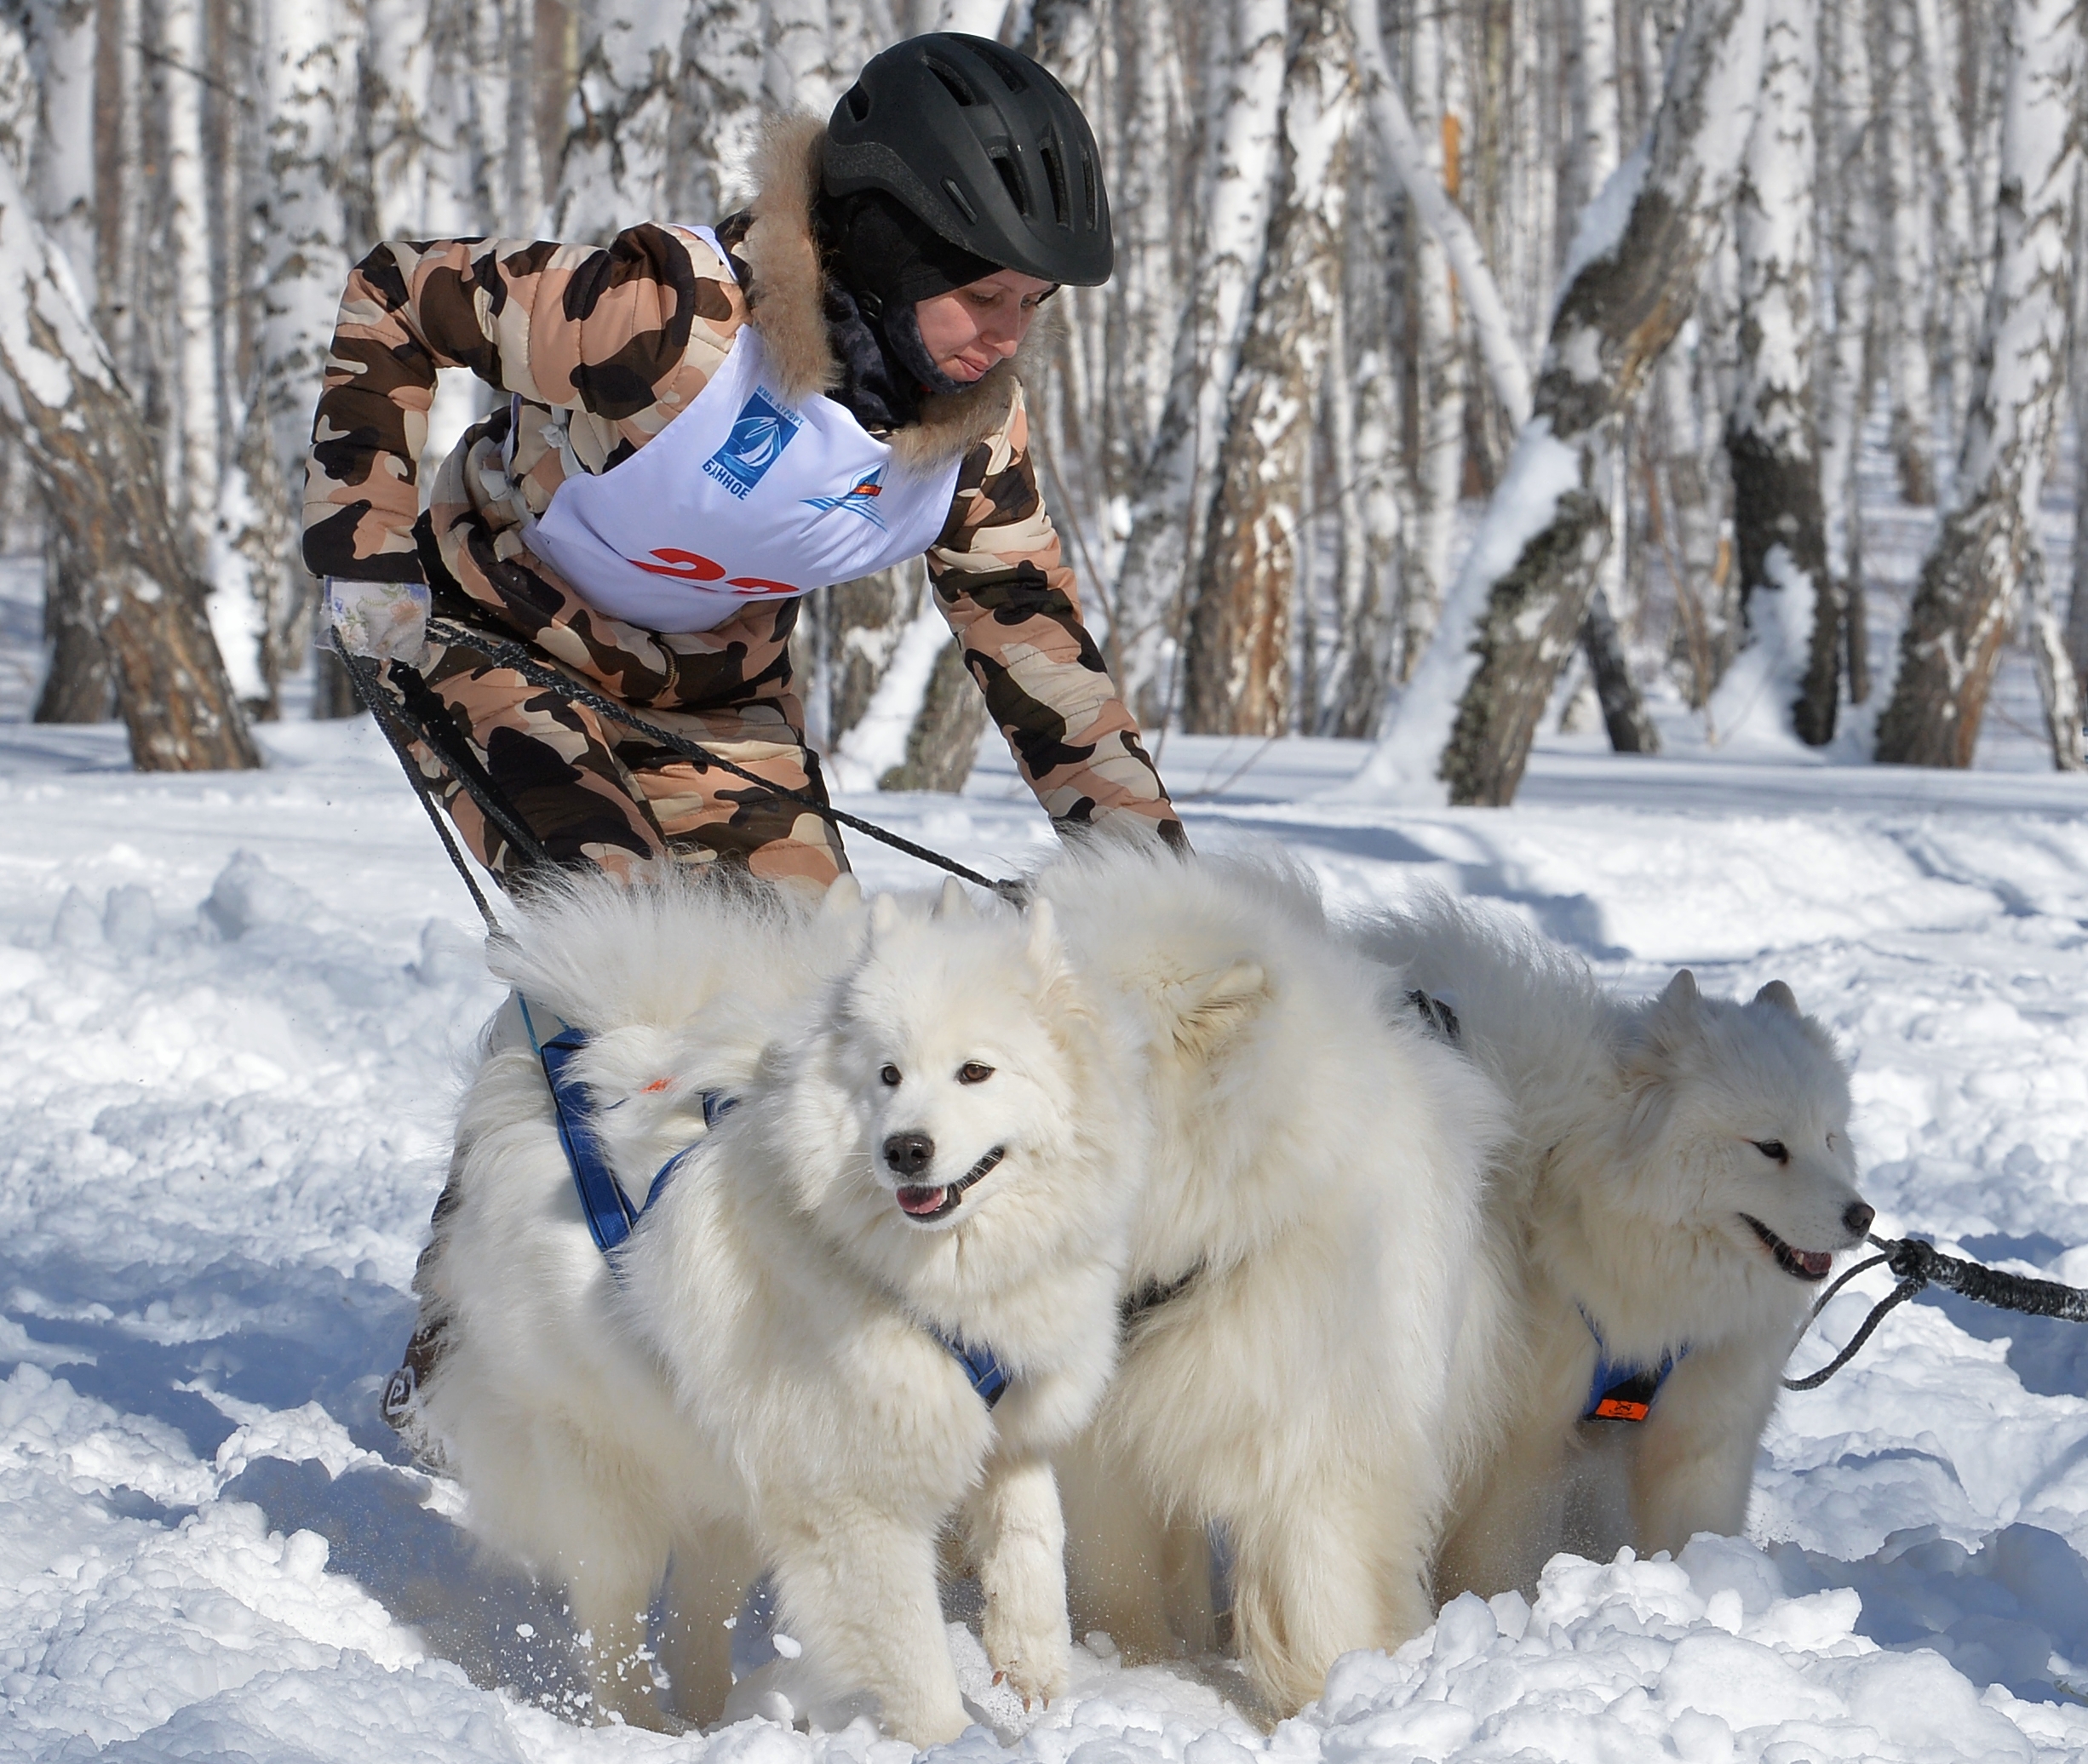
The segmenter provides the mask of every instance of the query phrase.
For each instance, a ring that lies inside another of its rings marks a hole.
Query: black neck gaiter
[[[869,428],[892,429],[916,421],[924,396],[966,391],[967,385],[938,370],[921,337],[915,304],[995,273],[997,266],[947,242],[890,198],[873,190],[840,198],[822,195],[814,204],[813,222],[827,275],[823,310],[831,344],[842,370],[843,384],[831,394]]]

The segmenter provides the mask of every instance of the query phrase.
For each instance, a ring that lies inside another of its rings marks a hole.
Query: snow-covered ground
[[[577,1688],[554,1601],[471,1554],[455,1491],[402,1467],[373,1401],[409,1327],[408,1278],[442,1167],[445,1115],[463,1052],[496,994],[477,970],[473,912],[371,730],[291,723],[267,730],[272,769],[241,777],[135,777],[114,730],[56,730],[0,724],[0,1758],[585,1756],[867,1754],[863,1730],[816,1739],[754,1723],[708,1740],[586,1730],[557,1717]],[[972,1674],[982,1710],[1027,1756],[1235,1759],[1233,1748],[1303,1757],[1965,1757],[2088,1750],[2088,1330],[1995,1317],[1950,1301],[1903,1307],[1851,1369],[1818,1393],[1784,1400],[1763,1452],[1748,1541],[1700,1542],[1678,1563],[1556,1564],[1538,1601],[1465,1601],[1398,1656],[1345,1661],[1318,1708],[1265,1738],[1221,1706],[1224,1675],[1122,1670],[1098,1641],[1076,1693],[1030,1727]],[[1273,838],[1309,861],[1337,903],[1395,896],[1425,879],[1510,902],[1629,989],[1650,989],[1684,962],[1717,988],[1786,978],[1855,1055],[1867,1191],[1888,1233],[1919,1230],[1982,1258],[2088,1280],[2088,782],[2022,770],[1949,776],[1762,761],[1618,762],[1566,741],[1546,750],[1513,810],[1393,812],[1313,800],[1359,757],[1344,743],[1233,744],[1174,740],[1164,759],[1202,844]],[[1003,764],[983,767],[965,799],[854,799],[851,805],[991,871],[1023,863],[1043,834]],[[909,860],[857,845],[873,880],[917,880]],[[1829,1342],[1861,1314],[1854,1296],[1829,1313]]]
[[[407,1284],[444,1165],[446,1115],[471,1038],[496,996],[478,969],[476,917],[370,729],[288,722],[263,730],[270,770],[245,776],[134,776],[116,729],[51,730],[0,720],[0,1759],[623,1759],[903,1763],[863,1726],[818,1737],[751,1720],[706,1738],[580,1727],[567,1625],[554,1600],[471,1550],[457,1490],[405,1467],[374,1405],[410,1325]],[[1818,1392],[1784,1398],[1764,1446],[1746,1540],[1699,1539],[1678,1561],[1555,1562],[1537,1600],[1461,1601],[1398,1655],[1343,1660],[1316,1707],[1266,1735],[1229,1708],[1224,1668],[1124,1670],[1102,1636],[1081,1652],[1074,1693],[1032,1719],[992,1690],[969,1632],[955,1632],[985,1726],[949,1751],[970,1764],[1015,1754],[1040,1764],[1507,1758],[1728,1761],[2074,1757],[2088,1744],[2088,1331],[1928,1296],[1895,1312],[1852,1368]],[[1781,976],[1856,1059],[1859,1147],[1884,1233],[1920,1232],[1981,1259],[2088,1285],[2088,781],[2040,770],[2028,672],[2012,658],[1977,772],[1941,776],[1704,747],[1678,707],[1662,709],[1674,759],[1615,760],[1592,738],[1548,737],[1512,810],[1400,810],[1322,799],[1361,759],[1345,743],[1168,741],[1162,761],[1202,845],[1275,839],[1311,865],[1338,905],[1397,897],[1424,881],[1506,902],[1638,993],[1687,963],[1709,988],[1745,992]],[[1003,757],[990,751],[964,798],[858,797],[847,805],[990,872],[1021,866],[1047,836]],[[14,654],[33,635],[33,572],[0,569],[0,611]],[[1886,1284],[1874,1274],[1834,1306],[1801,1364],[1823,1360]],[[859,868],[877,884],[923,880],[909,861],[855,840]],[[1879,550],[1902,596],[1925,518]],[[1882,664],[1898,610],[1888,592],[1877,606]],[[0,679],[0,717],[20,717],[24,694]]]

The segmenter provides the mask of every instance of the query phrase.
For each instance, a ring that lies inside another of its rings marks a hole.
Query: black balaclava
[[[915,421],[924,394],[962,392],[969,385],[944,375],[936,366],[920,335],[915,304],[993,275],[999,266],[944,239],[891,196],[869,189],[838,198],[822,192],[814,204],[814,221],[828,273],[823,315],[845,378],[833,395],[869,427],[892,429]]]

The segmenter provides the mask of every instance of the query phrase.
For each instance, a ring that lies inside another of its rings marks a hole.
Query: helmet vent
[[[851,88],[845,95],[844,101],[851,117],[858,123],[864,122],[869,117],[871,106],[869,96],[859,83]]]
[[[1092,231],[1098,228],[1100,223],[1098,209],[1098,182],[1096,170],[1092,157],[1083,154],[1081,158],[1081,169],[1084,195],[1084,206],[1087,226]]]
[[[979,218],[977,210],[961,187],[954,178],[944,178],[944,190],[964,217],[967,224],[976,225]]]
[[[1027,219],[1030,214],[1030,206],[1022,181],[1012,158],[1005,155],[996,155],[991,162],[1015,207]]]
[[[940,60],[929,59],[926,63],[928,69],[948,90],[961,106],[969,107],[982,102],[981,98],[960,72]]]
[[[991,66],[1011,92],[1019,93],[1028,89],[1028,83],[1019,69],[1001,55],[993,54],[982,49],[978,57]]]
[[[1071,220],[1068,186],[1060,155],[1054,143],[1047,142],[1040,149],[1050,187],[1055,220],[1061,226],[1070,226]]]

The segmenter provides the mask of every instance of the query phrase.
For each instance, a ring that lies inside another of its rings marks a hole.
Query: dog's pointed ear
[[[878,936],[887,935],[900,925],[903,914],[897,898],[890,893],[881,893],[873,899],[870,908],[869,923],[872,933]]]
[[[821,910],[823,916],[841,916],[860,909],[863,902],[863,893],[860,884],[852,873],[842,873],[830,884],[822,899]]]
[[[1781,980],[1773,980],[1762,987],[1755,995],[1754,1003],[1768,1005],[1794,1017],[1801,1015],[1794,994],[1790,987]]]
[[[1173,1039],[1184,1052],[1202,1058],[1213,1053],[1253,1016],[1269,994],[1266,972],[1260,963],[1242,957],[1218,970],[1167,988],[1167,1001],[1174,1011]]]
[[[1678,970],[1658,999],[1661,1005],[1679,1015],[1694,1013],[1701,999],[1701,994],[1692,971],[1685,968]]]
[[[945,920],[976,917],[970,897],[957,878],[952,876],[945,879],[932,914],[936,919]]]

